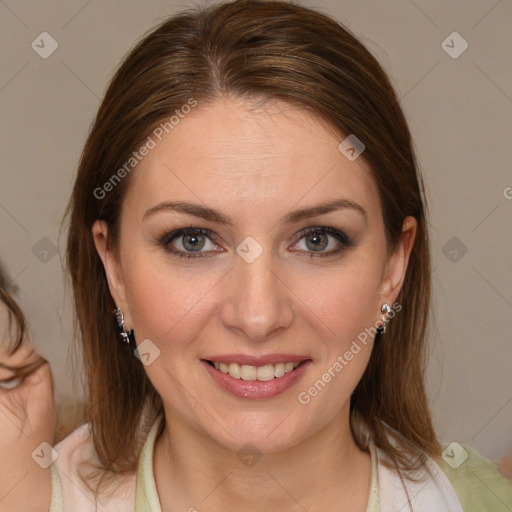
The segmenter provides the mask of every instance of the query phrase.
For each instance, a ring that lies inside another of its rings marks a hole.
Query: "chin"
[[[296,414],[284,410],[280,415],[273,412],[265,413],[261,412],[247,413],[239,412],[239,421],[235,421],[236,414],[232,409],[228,418],[224,418],[223,424],[217,426],[213,432],[209,423],[208,434],[213,441],[224,448],[236,453],[253,450],[257,453],[269,454],[282,452],[294,446],[307,433],[298,431],[305,428],[304,422],[290,424],[288,420]]]

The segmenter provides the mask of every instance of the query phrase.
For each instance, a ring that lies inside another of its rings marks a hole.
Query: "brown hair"
[[[103,267],[92,240],[91,227],[98,218],[108,223],[110,248],[116,249],[121,205],[131,178],[129,172],[100,197],[97,192],[130,157],[160,123],[193,98],[202,106],[224,97],[251,99],[280,99],[309,109],[335,130],[341,140],[353,133],[367,146],[362,156],[379,190],[388,246],[391,251],[400,239],[404,217],[413,215],[419,224],[403,287],[397,300],[404,307],[398,318],[388,324],[385,336],[378,335],[367,369],[351,397],[352,427],[356,442],[363,448],[365,443],[354,423],[357,416],[369,427],[374,442],[388,454],[399,468],[411,469],[411,443],[420,449],[420,462],[426,454],[436,457],[440,452],[427,402],[424,384],[425,344],[431,290],[430,259],[424,192],[408,126],[390,81],[378,62],[347,28],[320,12],[287,1],[238,0],[203,8],[195,8],[172,16],[146,35],[127,55],[110,82],[83,151],[69,207],[70,222],[66,261],[71,275],[87,381],[90,418],[96,451],[104,468],[118,473],[135,469],[140,451],[141,429],[145,433],[163,405],[137,358],[119,343],[112,311],[115,306],[109,291]]]
[[[7,307],[8,315],[8,321],[7,332],[10,334],[15,333],[15,335],[12,339],[6,340],[0,340],[4,344],[10,354],[14,354],[22,345],[26,329],[26,321],[22,311],[8,290],[9,286],[8,285],[6,276],[0,266],[0,301]]]

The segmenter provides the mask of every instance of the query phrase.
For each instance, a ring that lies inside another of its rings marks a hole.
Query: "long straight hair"
[[[417,219],[417,232],[403,286],[397,299],[404,309],[388,326],[384,336],[378,334],[368,366],[351,397],[351,428],[357,443],[364,449],[365,442],[358,426],[363,421],[377,446],[390,456],[396,466],[409,472],[427,455],[438,456],[441,450],[432,423],[424,386],[425,351],[431,289],[431,270],[425,196],[408,126],[391,82],[375,58],[346,27],[321,12],[287,1],[236,0],[202,8],[198,7],[173,15],[144,36],[126,56],[109,84],[82,153],[68,211],[70,221],[67,248],[67,263],[74,293],[79,349],[83,355],[89,413],[95,448],[103,468],[116,474],[135,470],[144,434],[162,409],[162,402],[136,357],[119,343],[112,311],[115,306],[108,287],[103,267],[94,245],[90,227],[100,218],[109,225],[109,247],[117,250],[121,206],[136,167],[107,188],[104,186],[158,126],[193,98],[201,107],[224,97],[248,99],[278,99],[310,109],[343,139],[353,133],[366,145],[362,156],[379,190],[388,249],[392,251],[399,242],[404,218],[411,215]],[[419,450],[419,458],[412,459],[413,446]]]

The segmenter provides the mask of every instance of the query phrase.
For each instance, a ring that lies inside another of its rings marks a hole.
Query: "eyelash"
[[[193,258],[204,258],[199,251],[197,253],[178,250],[173,248],[170,244],[174,239],[190,234],[198,234],[207,236],[213,243],[216,237],[213,232],[204,228],[189,227],[177,229],[165,234],[159,238],[158,242],[166,251],[180,259],[184,257],[188,259]],[[303,231],[294,243],[294,245],[310,234],[327,234],[337,239],[341,244],[339,248],[326,252],[304,251],[297,250],[297,252],[304,252],[309,253],[311,258],[316,257],[326,257],[336,255],[353,246],[352,242],[346,234],[336,229],[325,226],[319,227],[309,227]]]

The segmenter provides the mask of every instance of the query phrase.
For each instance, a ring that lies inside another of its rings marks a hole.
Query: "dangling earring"
[[[377,332],[380,333],[385,333],[386,329],[387,316],[391,311],[391,307],[386,303],[384,304],[383,304],[381,308],[381,312],[385,313],[385,315],[382,315],[382,325],[377,328]]]
[[[126,331],[124,327],[124,314],[122,313],[120,308],[113,309],[113,313],[116,319],[119,335],[122,342],[132,346],[136,345],[135,344],[134,333],[132,328],[130,331]]]

